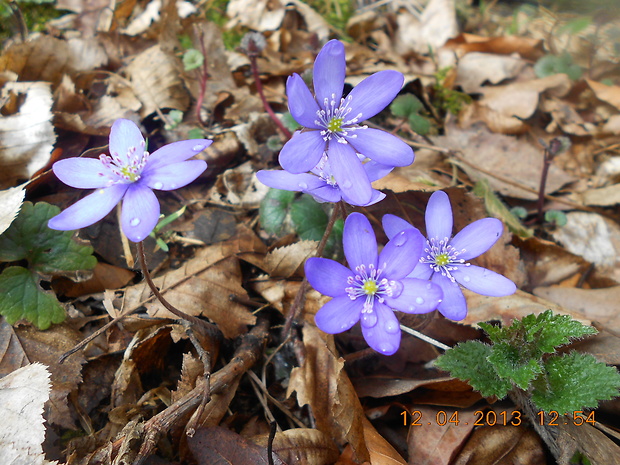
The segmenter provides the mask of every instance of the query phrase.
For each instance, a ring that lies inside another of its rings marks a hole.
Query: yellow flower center
[[[450,261],[450,257],[447,253],[443,253],[435,256],[435,264],[438,266],[443,266],[447,265]]]
[[[327,129],[331,132],[337,132],[341,131],[342,128],[343,118],[332,118],[327,125]]]
[[[378,286],[375,280],[371,279],[369,279],[363,284],[362,288],[363,292],[367,295],[374,295],[378,290]]]

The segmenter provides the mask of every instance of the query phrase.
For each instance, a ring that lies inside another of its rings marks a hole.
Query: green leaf
[[[203,54],[199,51],[195,49],[188,49],[184,54],[182,59],[185,71],[190,71],[202,67],[204,63],[204,58]]]
[[[44,274],[57,275],[84,269],[93,269],[98,260],[92,255],[92,247],[81,245],[72,240],[73,231],[56,231],[47,227],[48,220],[60,212],[58,207],[39,201],[35,206],[30,202],[25,202],[19,215],[7,230],[0,237],[0,261],[16,261],[26,259],[31,270]]]
[[[423,105],[417,97],[412,94],[405,94],[397,97],[394,100],[390,105],[390,110],[393,115],[405,118],[409,118],[410,116],[418,113],[423,107]]]
[[[192,128],[189,132],[188,130],[187,138],[190,139],[199,139],[204,138],[205,133],[202,129],[198,128]]]
[[[587,16],[581,16],[569,21],[558,29],[557,33],[560,34],[567,33],[571,35],[576,35],[584,30],[589,27],[592,23],[592,18]]]
[[[408,119],[410,128],[418,134],[422,135],[426,135],[430,130],[431,126],[430,121],[426,118],[418,114],[411,114]]]
[[[499,378],[493,366],[487,359],[491,354],[491,346],[482,343],[478,341],[468,341],[459,344],[446,352],[436,360],[436,366],[449,372],[454,377],[467,381],[476,390],[486,397],[495,396],[499,398],[504,398],[512,387],[512,385],[509,381]]]
[[[323,236],[327,225],[328,219],[327,215],[319,203],[314,200],[310,195],[305,194],[291,204],[291,219],[300,238],[304,240],[309,240],[320,241]]]
[[[286,112],[282,115],[281,120],[284,125],[289,131],[293,131],[297,130],[300,126],[294,118],[290,112]]]
[[[532,359],[526,356],[517,348],[505,343],[500,343],[492,346],[491,354],[487,360],[492,364],[496,372],[500,377],[511,381],[523,390],[527,390],[531,381],[541,372],[540,362],[536,359]]]
[[[21,319],[26,319],[42,330],[46,329],[53,323],[61,323],[65,317],[65,311],[54,295],[41,289],[34,274],[22,267],[15,267],[5,268],[0,277],[0,312],[10,325]]]
[[[547,412],[554,410],[560,413],[566,413],[589,408],[597,408],[599,401],[611,399],[618,396],[620,387],[620,375],[616,368],[609,366],[597,361],[592,355],[575,352],[551,357],[545,362],[545,371],[533,384],[532,400],[539,409]]]
[[[574,64],[570,55],[568,54],[564,54],[560,56],[547,55],[540,58],[534,66],[534,70],[537,77],[541,78],[561,73],[567,74],[571,80],[576,80],[580,78],[582,74],[582,70],[578,65]]]
[[[275,189],[270,189],[265,197],[261,202],[259,212],[259,217],[261,226],[268,234],[277,235],[282,231],[290,205],[295,196],[295,192]]]
[[[567,218],[565,214],[561,211],[557,210],[549,210],[545,212],[544,218],[546,222],[551,223],[557,227],[564,227],[567,223]]]

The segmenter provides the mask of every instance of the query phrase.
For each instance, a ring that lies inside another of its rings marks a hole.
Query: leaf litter
[[[115,215],[77,234],[90,242],[99,260],[91,278],[73,275],[35,283],[41,293],[59,299],[65,321],[41,332],[23,319],[13,327],[0,318],[0,407],[30,405],[0,432],[0,455],[6,463],[180,463],[272,463],[298,464],[436,464],[554,463],[546,451],[557,449],[558,463],[567,463],[577,451],[595,464],[617,462],[617,401],[607,401],[597,411],[600,428],[561,426],[550,440],[548,429],[528,426],[472,425],[480,410],[486,418],[512,412],[515,404],[487,399],[432,366],[440,350],[405,335],[400,351],[389,359],[369,352],[358,329],[333,337],[316,329],[312,315],[328,300],[313,290],[306,293],[303,317],[286,342],[280,329],[302,284],[304,261],[316,251],[316,242],[295,234],[304,218],[287,218],[293,195],[268,230],[258,220],[260,206],[268,191],[253,176],[258,169],[274,168],[283,139],[263,110],[247,57],[237,48],[245,31],[263,32],[267,46],[257,61],[268,102],[283,119],[287,109],[285,79],[293,72],[304,73],[326,39],[347,37],[347,84],[354,85],[377,70],[396,69],[407,76],[402,93],[417,98],[416,116],[384,112],[370,123],[397,133],[417,150],[414,165],[397,169],[373,186],[388,193],[385,201],[364,209],[377,228],[384,213],[398,214],[419,225],[431,190],[447,189],[453,202],[457,229],[488,214],[502,219],[511,230],[478,264],[509,276],[522,290],[510,297],[490,298],[466,292],[469,314],[460,324],[435,315],[405,315],[400,322],[448,344],[481,338],[477,323],[509,321],[549,309],[598,327],[600,334],[574,346],[610,364],[620,364],[616,303],[620,286],[618,215],[620,167],[620,83],[618,79],[617,20],[585,12],[568,13],[542,8],[516,8],[499,1],[484,9],[447,2],[293,2],[158,2],[120,4],[58,0],[58,18],[48,22],[45,32],[6,36],[0,56],[0,185],[0,231],[8,230],[26,200],[66,206],[76,200],[45,172],[58,157],[105,154],[108,129],[116,118],[132,119],[148,134],[149,151],[178,139],[209,137],[215,141],[205,154],[210,169],[193,185],[162,197],[165,215],[186,207],[184,214],[156,234],[170,249],[164,253],[150,238],[146,246],[156,285],[167,299],[207,324],[191,331],[162,307],[132,267],[131,248],[124,247]],[[557,136],[569,137],[570,147],[551,162],[544,207],[567,211],[565,227],[535,222],[544,148]],[[191,48],[205,54],[206,71],[184,69],[183,55]],[[2,266],[4,272],[25,265],[16,257]],[[439,424],[438,419],[458,413],[461,423]],[[420,118],[427,120],[425,134],[415,133]],[[513,206],[525,210],[525,220],[513,215]],[[414,412],[425,420],[422,427],[412,424]]]

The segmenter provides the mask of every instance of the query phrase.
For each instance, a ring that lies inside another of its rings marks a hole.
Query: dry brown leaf
[[[239,25],[245,26],[252,30],[262,32],[275,30],[279,28],[285,15],[285,11],[284,7],[280,1],[264,0],[259,0],[248,2],[245,0],[230,0],[227,5],[226,14],[230,19],[226,26],[227,29],[231,29]]]
[[[447,128],[447,136],[441,136],[434,139],[437,145],[458,151],[462,151],[464,158],[474,166],[462,163],[462,168],[474,182],[483,179],[487,179],[492,189],[504,195],[519,198],[531,200],[537,199],[537,194],[530,192],[486,174],[491,173],[513,181],[530,188],[537,192],[539,188],[543,159],[543,148],[534,145],[528,138],[492,133],[484,125],[476,124],[466,129],[460,129],[454,126]],[[549,170],[546,187],[546,193],[552,193],[574,179],[556,166],[552,164]],[[483,168],[486,173],[478,170],[473,166]],[[519,163],[514,163],[518,156]]]
[[[296,392],[299,405],[309,404],[316,421],[317,429],[331,437],[339,444],[349,443],[352,447],[360,461],[369,460],[370,457],[364,434],[365,427],[363,423],[364,414],[358,397],[344,369],[344,360],[336,355],[333,336],[324,334],[315,327],[308,324],[303,327],[303,337],[306,353],[306,357],[302,366],[294,368],[291,373],[287,395]]]
[[[28,358],[12,326],[7,323],[4,317],[0,317],[0,378],[5,376],[14,371],[28,364],[29,362]]]
[[[492,84],[498,84],[504,80],[516,77],[523,69],[526,65],[526,62],[518,56],[510,56],[476,52],[466,54],[458,63],[456,80],[454,84],[461,87],[467,94],[476,93],[486,81]]]
[[[557,128],[561,129],[564,133],[579,136],[591,136],[596,134],[597,130],[596,126],[592,123],[586,122],[571,104],[567,102],[552,98],[542,100],[541,110],[550,114],[553,120],[546,128],[547,133],[553,133]]]
[[[297,428],[279,432],[275,436],[273,442],[273,449],[282,459],[288,465],[326,465],[333,464],[337,459],[339,455],[338,449],[330,437],[317,429],[303,428]],[[269,434],[262,434],[250,438],[253,442],[262,447],[267,447],[268,444]]]
[[[558,439],[558,443],[562,448],[564,455],[557,461],[562,465],[568,465],[576,449],[583,453],[589,460],[592,465],[608,465],[612,463],[620,463],[620,447],[602,432],[588,424],[577,426],[569,422],[564,423],[560,422],[559,427],[560,433]]]
[[[438,384],[448,382],[454,378],[444,376],[428,379],[424,379],[403,377],[385,376],[378,375],[376,376],[366,376],[357,379],[353,378],[352,380],[359,397],[369,397],[380,398],[401,395],[412,391],[420,387],[427,387],[432,390],[432,384]]]
[[[230,405],[234,397],[236,396],[238,387],[242,377],[240,376],[230,383],[224,391],[220,393],[212,394],[209,402],[202,410],[198,409],[188,423],[188,424],[195,424],[204,427],[214,427],[220,424],[222,420],[230,411]],[[200,414],[200,418],[194,423],[194,418],[198,412]],[[204,381],[199,380],[199,382],[204,384]]]
[[[620,184],[615,184],[608,186],[594,189],[590,189],[582,193],[582,197],[584,205],[605,206],[611,206],[620,203]]]
[[[363,416],[362,421],[364,429],[364,437],[369,454],[371,465],[406,465],[406,461],[402,457],[386,439],[378,433],[366,416]]]
[[[305,263],[306,259],[315,255],[317,247],[317,241],[302,240],[290,245],[278,248],[270,252],[265,256],[264,263],[264,268],[269,274],[271,278],[289,278],[294,274],[297,269]]]
[[[510,55],[516,53],[525,58],[534,60],[541,57],[543,53],[540,47],[542,40],[534,39],[527,37],[508,36],[490,37],[479,36],[467,33],[463,33],[454,39],[447,42],[445,46],[456,49],[462,54],[474,52],[478,52],[502,54]]]
[[[49,162],[56,136],[52,123],[52,97],[49,83],[39,82],[6,82],[0,91],[0,101],[6,98],[10,102],[5,104],[4,111],[8,111],[0,120],[0,163],[3,168],[0,174],[0,187],[12,187],[20,179],[29,179]]]
[[[189,96],[180,78],[180,65],[178,60],[163,51],[159,45],[155,45],[136,56],[124,70],[125,74],[132,83],[133,91],[142,104],[141,115],[145,117],[157,110],[167,108],[185,111],[189,104]]]
[[[58,462],[46,462],[42,447],[45,436],[44,417],[43,419],[44,403],[49,399],[50,387],[50,374],[45,365],[35,363],[19,369],[0,380],[0,416],[2,420],[0,424],[0,462],[4,465],[52,465]]]
[[[61,278],[54,281],[53,286],[57,293],[62,294],[68,297],[77,297],[121,288],[129,283],[135,276],[135,272],[99,261],[93,270],[92,277],[86,281],[76,282],[66,278]]]
[[[588,79],[585,80],[585,81],[595,94],[598,99],[607,103],[613,106],[620,111],[620,86],[616,85],[608,85]]]
[[[0,234],[7,230],[10,225],[16,217],[21,209],[25,194],[24,186],[20,186],[0,191]]]

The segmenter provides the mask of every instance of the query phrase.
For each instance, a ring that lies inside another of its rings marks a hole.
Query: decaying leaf
[[[277,433],[274,438],[273,443],[273,450],[289,465],[302,465],[306,464],[321,465],[328,465],[333,463],[337,460],[339,453],[338,449],[329,436],[318,430],[306,428],[296,428]],[[269,436],[268,434],[262,434],[251,438],[252,441],[262,447],[267,447]]]
[[[18,214],[22,206],[25,194],[25,191],[23,187],[15,187],[1,191],[0,192],[0,234],[6,231]]]
[[[292,276],[298,268],[304,264],[307,258],[315,255],[317,246],[316,241],[302,240],[290,245],[278,248],[266,255],[264,263],[266,269],[272,278],[277,278],[279,277],[288,278]]]

